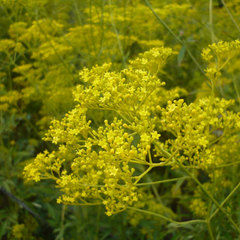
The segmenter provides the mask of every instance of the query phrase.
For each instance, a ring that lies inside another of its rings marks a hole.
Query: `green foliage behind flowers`
[[[0,0],[0,165],[0,223],[0,238],[7,239],[237,239],[240,233],[239,222],[239,119],[239,48],[239,0],[230,1],[214,0],[205,1],[165,0],[161,1],[135,0],[114,1],[108,0],[26,0]]]

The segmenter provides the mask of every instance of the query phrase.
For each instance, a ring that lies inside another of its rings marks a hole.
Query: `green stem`
[[[220,0],[226,10],[234,25],[235,25],[239,32],[240,32],[240,28],[237,23],[233,17],[233,16],[227,6],[224,0]]]
[[[99,239],[98,238],[99,232],[99,226],[101,211],[101,207],[99,204],[97,212],[97,217],[96,222],[97,220],[96,225],[96,231],[95,240]]]
[[[240,161],[235,161],[237,162],[227,163],[229,164],[224,164],[214,167],[216,169],[228,167],[233,165],[240,164]]]
[[[161,202],[161,199],[157,189],[155,185],[151,185],[151,187],[158,201]],[[152,161],[151,153],[150,150],[148,150],[148,153],[150,164],[154,163]],[[151,182],[152,182],[152,180],[150,176],[148,175],[146,176],[148,181]]]
[[[230,199],[233,194],[237,191],[240,186],[240,181],[238,184],[231,192],[220,205],[222,208],[226,202]],[[219,212],[219,208],[215,210],[213,214],[209,217],[209,221],[210,220]]]
[[[215,239],[213,233],[210,221],[208,218],[207,223],[208,229],[211,240],[214,240]]]
[[[190,178],[189,176],[185,176],[187,177],[182,177],[169,179],[157,181],[144,183],[139,183],[135,185],[139,186],[143,186],[156,184],[167,183],[176,181],[183,180]]]
[[[123,67],[125,68],[126,66],[126,62],[123,48],[119,35],[119,33],[116,26],[112,12],[112,10],[110,14],[111,18],[111,23],[114,31],[116,35],[118,45],[120,53],[121,53]],[[108,1],[110,6],[112,6],[112,1],[110,0]]]
[[[206,223],[206,221],[201,219],[192,220],[181,222],[176,221],[163,215],[153,212],[146,210],[141,209],[133,207],[127,207],[128,209],[140,212],[147,214],[149,214],[163,219],[169,222],[179,225],[193,224],[198,223]]]
[[[214,240],[215,239],[213,233],[211,223],[210,215],[213,203],[211,200],[209,203],[208,212],[207,219],[206,219],[208,227],[208,230],[211,240]]]
[[[64,223],[65,217],[66,205],[64,205],[62,206],[61,217],[61,227],[60,225],[62,234],[61,240],[64,240]]]
[[[238,226],[228,214],[222,207],[214,198],[204,187],[194,175],[192,175],[179,161],[179,167],[190,177],[198,184],[201,189],[212,201],[218,208],[228,219],[238,232],[239,234],[240,232],[240,228]],[[154,141],[155,145],[158,146],[158,147],[166,156],[171,157],[171,154],[164,149],[160,146],[159,145],[157,141]],[[238,188],[239,186],[235,187]],[[240,186],[240,183],[239,184]]]
[[[151,171],[152,167],[150,165],[147,170],[144,171],[141,175],[137,176],[137,180],[133,183],[136,184],[150,171]]]
[[[157,19],[167,30],[175,39],[178,42],[183,46],[187,49],[186,50],[190,57],[196,65],[197,67],[204,76],[205,77],[206,77],[209,82],[209,83],[211,82],[207,76],[205,74],[205,73],[196,59],[193,55],[188,47],[185,43],[185,42],[180,39],[170,28],[164,20],[160,18],[161,17],[157,14],[148,0],[144,0],[149,9],[151,10],[153,14]]]
[[[213,4],[212,0],[209,0],[209,24],[210,28],[211,38],[212,43],[214,42],[214,38],[213,23]]]
[[[238,226],[229,215],[222,207],[214,198],[204,187],[194,175],[193,175],[186,169],[184,167],[180,162],[179,164],[180,166],[183,171],[188,175],[198,184],[201,189],[211,200],[218,208],[228,219],[239,233],[240,233],[240,228]]]
[[[234,88],[236,92],[237,96],[238,103],[240,104],[240,96],[239,91],[237,86],[235,77],[233,75],[232,80],[233,78],[232,82],[233,81]]]

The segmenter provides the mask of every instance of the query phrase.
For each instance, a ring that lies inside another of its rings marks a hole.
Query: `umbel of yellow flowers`
[[[236,142],[236,133],[240,127],[239,115],[227,110],[233,102],[213,97],[203,98],[188,105],[178,97],[186,92],[179,88],[168,90],[164,88],[165,83],[161,81],[158,77],[169,57],[176,53],[170,48],[161,47],[152,49],[140,55],[134,60],[130,62],[128,67],[119,72],[110,71],[111,64],[105,64],[88,69],[84,69],[79,73],[83,84],[76,87],[74,94],[76,105],[74,109],[67,113],[62,120],[53,120],[45,139],[56,145],[56,150],[51,152],[46,151],[37,155],[33,162],[25,166],[24,175],[27,180],[39,181],[43,179],[51,179],[55,181],[56,187],[60,188],[62,195],[57,199],[58,203],[77,205],[84,205],[105,204],[106,214],[111,215],[124,210],[142,198],[143,190],[139,191],[139,182],[145,180],[144,176],[150,172],[153,168],[169,166],[173,169],[180,167],[193,167],[206,170],[223,162],[219,149],[224,148],[230,142]],[[170,137],[160,137],[162,132],[167,132]],[[95,122],[97,118],[102,119],[100,123]],[[205,56],[210,54],[205,52]],[[222,156],[226,157],[226,153]]]

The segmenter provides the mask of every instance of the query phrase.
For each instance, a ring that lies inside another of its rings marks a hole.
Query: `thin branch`
[[[139,183],[135,185],[139,186],[143,186],[156,184],[167,183],[176,181],[181,180],[189,179],[190,177],[188,176],[184,176],[186,177],[182,177],[169,179],[157,181],[144,183]]]
[[[235,25],[239,32],[240,32],[240,28],[237,23],[233,17],[233,16],[227,6],[224,0],[220,0],[226,10],[234,25]]]
[[[163,19],[162,20],[158,14],[157,14],[148,0],[144,0],[149,9],[151,10],[153,14],[159,22],[160,23],[165,27],[168,31],[175,39],[178,42],[183,46],[187,49],[186,50],[190,57],[196,65],[197,67],[204,77],[206,77],[210,84],[211,82],[207,76],[205,74],[204,70],[203,70],[198,62],[191,52],[190,50],[183,40],[182,40],[174,33]]]
[[[179,222],[165,216],[157,213],[146,210],[141,209],[133,207],[127,207],[127,209],[128,209],[140,212],[147,214],[149,214],[163,219],[169,222],[179,225],[194,224],[199,223],[197,224],[202,223],[206,223],[206,220],[199,219],[186,221],[182,222]]]

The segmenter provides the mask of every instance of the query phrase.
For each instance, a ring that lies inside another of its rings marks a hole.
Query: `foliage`
[[[240,48],[239,33],[239,0],[230,1],[216,0],[203,1],[171,0],[126,0],[122,1],[100,0],[40,0],[0,0],[0,132],[0,193],[0,239],[208,239],[237,239],[240,233],[239,222],[239,147],[240,137],[239,53]]]

